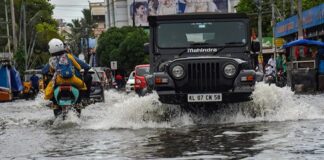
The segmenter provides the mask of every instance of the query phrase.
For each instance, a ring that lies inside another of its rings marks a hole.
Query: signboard
[[[305,29],[319,25],[324,23],[324,4],[322,4],[305,11],[302,13],[303,29]],[[275,37],[281,37],[294,33],[296,33],[298,29],[298,19],[297,15],[290,17],[283,21],[277,23],[275,29]]]
[[[111,61],[111,70],[117,70],[117,61]]]
[[[262,37],[262,47],[265,48],[272,48],[273,44],[273,38],[271,37]]]
[[[278,47],[282,47],[284,43],[284,39],[282,38],[279,38],[275,39],[275,46]]]
[[[133,21],[134,21],[135,26],[148,26],[147,16],[151,15],[166,15],[186,13],[209,12],[224,13],[228,13],[228,0],[128,0],[129,14],[129,25],[132,25]]]

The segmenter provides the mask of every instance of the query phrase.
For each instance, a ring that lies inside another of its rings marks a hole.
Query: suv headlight
[[[183,66],[179,65],[176,65],[172,67],[171,71],[174,78],[179,79],[183,78],[184,76],[184,70]]]
[[[224,75],[229,78],[232,78],[235,74],[237,69],[236,68],[233,64],[227,64],[226,66],[225,64],[224,71]]]

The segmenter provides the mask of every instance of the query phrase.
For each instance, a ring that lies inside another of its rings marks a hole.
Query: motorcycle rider
[[[61,40],[55,38],[50,40],[48,44],[49,46],[49,50],[51,57],[48,64],[43,68],[42,72],[45,78],[46,84],[45,95],[45,99],[53,99],[54,87],[55,85],[66,84],[71,84],[77,87],[80,91],[81,97],[88,98],[89,96],[90,88],[85,84],[91,84],[91,78],[87,78],[92,75],[88,75],[88,71],[90,68],[90,66],[77,58],[70,53],[66,51],[64,44]],[[81,78],[81,69],[85,70],[83,73],[84,79],[88,81],[85,83]],[[90,83],[89,80],[90,79]]]
[[[265,82],[270,84],[271,83],[274,81],[275,75],[275,71],[274,67],[269,64],[266,64],[265,69],[265,74],[264,79],[265,77]]]

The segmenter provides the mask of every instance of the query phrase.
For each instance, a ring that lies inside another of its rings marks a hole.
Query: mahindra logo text
[[[196,49],[192,48],[188,48],[187,51],[189,53],[194,53],[205,52],[203,53],[210,52],[217,52],[217,48],[194,48]]]

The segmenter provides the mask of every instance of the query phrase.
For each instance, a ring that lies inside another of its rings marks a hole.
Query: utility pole
[[[262,44],[262,0],[256,0],[254,1],[258,10],[258,38],[260,45],[260,49],[258,57],[258,61],[259,65],[258,63],[259,69],[262,73],[263,71],[263,56],[262,49],[263,51]]]
[[[302,12],[302,0],[298,0],[298,39],[303,39],[303,27]]]
[[[262,55],[262,0],[258,0],[258,38],[261,45],[260,48],[260,52]]]
[[[290,4],[291,8],[290,10],[291,12],[291,16],[295,15],[294,14],[294,0],[290,0]]]
[[[17,43],[16,28],[15,14],[14,5],[14,1],[12,0],[10,0],[11,12],[12,29],[12,33],[13,45],[14,49],[13,52],[14,54],[17,50]]]
[[[106,20],[105,18],[106,22],[106,27],[107,29],[110,28],[111,24],[110,26],[110,13],[109,4],[109,0],[105,0],[106,4],[106,14],[107,12],[106,16]]]
[[[132,17],[133,25],[131,26],[135,27],[135,0],[133,0],[132,11]]]
[[[276,59],[276,47],[274,41],[275,43],[275,23],[276,25],[275,21],[276,23],[275,16],[275,7],[274,0],[271,0],[272,14],[272,18],[271,22],[273,33],[273,47],[274,55],[274,59]]]
[[[285,12],[286,4],[286,0],[283,0],[283,4],[282,15],[284,19],[286,16]]]
[[[7,0],[5,0],[5,6],[4,4],[5,10],[5,15],[6,23],[7,35],[8,49],[9,53],[11,53],[11,48],[10,50],[11,46],[10,37],[9,26],[8,13],[7,4]]]
[[[262,0],[258,0],[258,37],[260,45],[260,51],[259,53],[261,58],[263,59],[263,54],[262,39]],[[263,72],[263,64],[261,64],[262,66],[262,68],[261,68]]]
[[[28,68],[28,63],[27,65],[28,61],[28,56],[27,47],[27,43],[26,28],[27,28],[26,25],[26,1],[24,1],[23,4],[23,22],[24,38],[24,44],[25,60],[25,70],[29,69]]]
[[[115,5],[114,1],[116,0],[112,0],[112,17],[113,23],[113,27],[116,27],[115,12]]]

